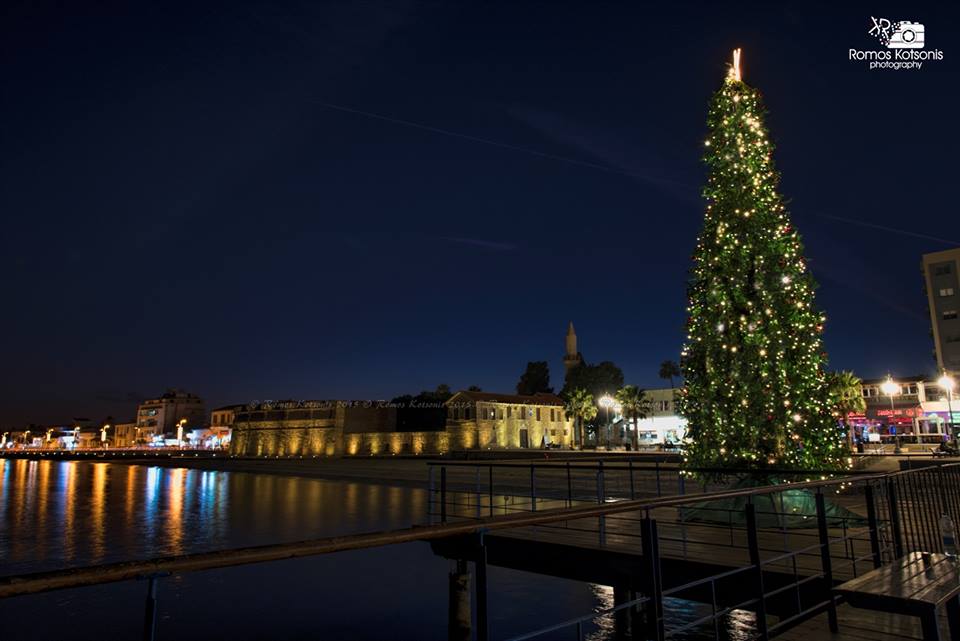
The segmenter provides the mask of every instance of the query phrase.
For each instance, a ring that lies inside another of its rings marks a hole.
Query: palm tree
[[[866,404],[862,391],[862,381],[851,371],[840,371],[828,373],[828,385],[833,413],[840,418],[846,432],[850,449],[853,449],[854,436],[852,427],[848,422],[848,416],[852,413],[864,413],[866,409]]]
[[[583,388],[577,388],[572,391],[566,401],[565,409],[566,417],[575,419],[575,440],[582,449],[584,443],[583,424],[583,420],[590,420],[596,417],[598,410],[593,395]]]
[[[647,418],[652,412],[651,400],[647,397],[645,390],[633,385],[628,385],[617,391],[615,395],[616,400],[620,404],[623,416],[634,419],[632,442],[634,451],[638,449],[638,420]]]
[[[672,390],[674,387],[674,378],[680,376],[681,372],[679,366],[673,360],[666,360],[661,363],[659,371],[659,377],[665,380],[669,379],[671,388]]]

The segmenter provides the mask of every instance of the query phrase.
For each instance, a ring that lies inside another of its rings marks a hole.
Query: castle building
[[[549,446],[568,447],[572,444],[573,422],[565,416],[563,400],[555,394],[539,393],[531,396],[470,391],[462,391],[455,394],[447,402],[447,432],[451,434],[454,443],[465,449],[539,448]]]
[[[565,340],[565,355],[563,360],[566,374],[583,362],[582,356],[578,350],[577,342],[577,338],[572,320],[569,324]]]
[[[568,447],[572,444],[572,420],[566,418],[562,399],[554,394],[519,395],[466,391],[459,391],[439,407],[407,407],[384,401],[283,401],[244,406],[234,410],[230,448],[231,454],[239,456],[309,456],[316,457],[410,455],[436,455],[455,450]]]

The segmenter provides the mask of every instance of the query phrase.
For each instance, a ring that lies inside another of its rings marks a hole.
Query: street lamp
[[[948,424],[947,429],[952,441],[956,445],[957,441],[957,437],[953,428],[952,394],[956,384],[955,380],[944,371],[942,376],[937,381],[939,385],[947,394],[948,412]]]
[[[598,401],[598,404],[605,409],[606,425],[605,423],[605,434],[606,445],[609,450],[610,434],[610,415],[609,413],[611,408],[615,407],[616,403],[615,399],[608,394],[604,394]]]
[[[183,440],[184,426],[187,419],[181,419],[178,423],[177,435],[178,447],[182,449],[183,445]]]
[[[893,398],[900,390],[900,386],[892,380],[892,377],[888,374],[887,378],[881,386],[881,390],[889,397],[890,401],[891,414],[890,417],[890,424],[893,424],[893,416],[895,411]],[[895,454],[899,454],[902,452],[901,447],[900,434],[898,429],[895,436]]]
[[[101,444],[104,449],[107,445],[107,430],[111,427],[108,423],[102,427],[101,432]]]

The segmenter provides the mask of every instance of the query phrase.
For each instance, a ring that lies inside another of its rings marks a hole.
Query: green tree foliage
[[[565,398],[575,389],[584,389],[597,398],[607,394],[613,394],[623,386],[624,380],[622,370],[610,361],[605,361],[595,365],[583,363],[571,369],[567,374],[562,394]]]
[[[638,449],[638,434],[636,421],[647,418],[652,412],[652,404],[644,389],[638,387],[633,385],[626,385],[615,393],[615,399],[620,405],[623,416],[634,421],[631,438],[634,450]]]
[[[585,389],[584,388],[572,389],[565,397],[565,411],[567,418],[575,418],[575,444],[582,448],[584,441],[584,420],[591,420],[596,417],[598,410],[593,395]]]
[[[537,361],[535,362],[528,362],[525,371],[522,375],[516,387],[517,394],[524,395],[533,395],[539,393],[552,393],[553,389],[550,385],[550,377],[548,363],[545,361]]]
[[[862,391],[862,381],[851,371],[837,371],[829,373],[828,380],[831,406],[835,419],[839,420],[843,426],[846,434],[849,448],[853,449],[854,434],[851,426],[848,421],[849,414],[863,414],[866,410],[866,403]]]
[[[425,390],[414,396],[409,394],[396,397],[391,400],[391,403],[401,407],[438,407],[451,398],[452,394],[450,387],[446,384],[439,384],[435,390]]]
[[[803,255],[803,247],[780,196],[760,93],[731,74],[714,96],[709,108],[705,161],[709,169],[704,195],[707,201],[704,225],[695,250],[689,285],[687,340],[680,359],[685,385],[679,400],[680,412],[688,419],[691,442],[686,451],[686,464],[691,467],[834,469],[845,467],[844,433],[832,416],[824,366],[826,358],[821,339],[825,317],[814,305],[815,283]]]
[[[681,372],[678,364],[671,360],[666,360],[661,363],[659,371],[659,378],[670,381],[670,387],[674,389],[674,380],[681,375]]]

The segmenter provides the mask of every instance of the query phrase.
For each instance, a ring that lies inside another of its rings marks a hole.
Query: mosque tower
[[[577,348],[577,338],[572,320],[569,324],[565,341],[565,355],[563,359],[566,373],[583,362],[582,357]]]

